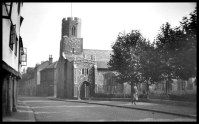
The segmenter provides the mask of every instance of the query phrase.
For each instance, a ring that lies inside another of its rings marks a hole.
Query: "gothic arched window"
[[[76,29],[74,25],[72,28],[72,36],[75,36]]]

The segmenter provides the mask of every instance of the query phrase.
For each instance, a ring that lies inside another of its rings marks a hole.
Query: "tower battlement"
[[[80,38],[81,36],[81,19],[77,17],[67,17],[67,21],[66,18],[63,18],[62,21],[62,33],[61,37],[66,36],[71,37],[75,37]]]

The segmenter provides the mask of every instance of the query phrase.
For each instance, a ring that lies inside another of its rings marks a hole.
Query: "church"
[[[57,71],[56,82],[57,92],[56,97],[60,98],[75,99],[90,99],[88,98],[94,97],[95,93],[103,92],[104,94],[104,90],[111,91],[110,87],[103,87],[105,83],[106,84],[110,84],[114,85],[115,81],[114,82],[115,75],[114,73],[109,71],[107,63],[110,59],[110,54],[113,52],[110,50],[103,50],[87,49],[83,49],[83,39],[81,36],[81,19],[76,17],[73,18],[71,17],[66,18],[63,18],[62,23],[60,47],[59,59],[57,63]],[[118,89],[123,89],[122,84],[120,87],[119,83],[117,88],[115,91],[119,92],[120,90]]]

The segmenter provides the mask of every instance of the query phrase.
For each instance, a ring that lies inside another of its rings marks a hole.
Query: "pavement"
[[[14,112],[10,115],[12,116],[6,116],[2,118],[2,122],[35,122],[35,119],[33,110],[28,106],[27,106],[25,102],[18,100],[17,105],[17,112]]]
[[[196,119],[197,117],[197,108],[188,106],[181,106],[170,104],[164,104],[148,102],[137,102],[136,105],[135,105],[128,101],[114,101],[90,100],[72,100],[68,99],[52,98],[49,97],[49,99],[54,100],[58,100],[70,102],[75,102],[91,104],[103,105],[115,107],[120,107],[124,108],[140,110],[144,111],[148,111],[166,114],[175,115],[183,117],[193,118]]]
[[[183,117],[193,118],[196,119],[197,117],[197,107],[178,106],[169,104],[168,105],[164,104],[144,102],[137,102],[136,105],[135,105],[128,101],[113,101],[91,100],[79,100],[63,99],[51,97],[48,97],[48,99],[53,100],[64,101],[71,102],[75,102],[91,104],[104,105],[106,106],[119,107],[131,109],[134,109],[144,111],[150,111],[156,113],[162,113],[166,114],[175,115]],[[37,121],[35,119],[33,110],[28,106],[27,106],[25,102],[18,100],[17,107],[17,112],[12,113],[12,115],[11,116],[3,117],[3,122],[33,122]]]

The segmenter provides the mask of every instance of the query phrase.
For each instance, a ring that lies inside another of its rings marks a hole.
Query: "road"
[[[64,121],[84,121],[88,122],[90,121],[94,122],[99,121],[195,121],[195,119],[188,118],[177,116],[165,114],[158,113],[154,113],[147,111],[143,111],[125,108],[106,106],[102,105],[90,104],[74,102],[59,101],[53,100],[49,100],[48,98],[42,97],[21,97],[18,99],[26,103],[34,112],[35,118],[37,122],[48,121],[52,122],[53,121],[63,122]]]

